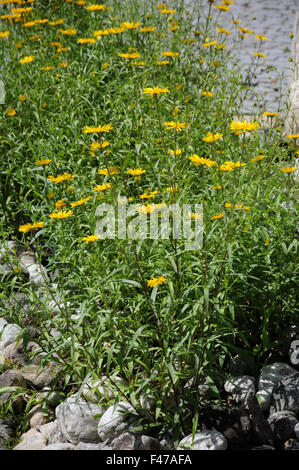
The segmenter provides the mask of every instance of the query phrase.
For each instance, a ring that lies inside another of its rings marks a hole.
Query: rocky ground
[[[284,450],[299,449],[299,325],[289,328],[285,332],[285,344],[270,352],[264,359],[264,365],[260,371],[253,360],[248,362],[237,356],[230,362],[226,376],[220,375],[217,384],[223,397],[223,404],[215,406],[205,402],[204,396],[210,386],[204,382],[198,388],[198,398],[202,403],[199,419],[201,427],[192,444],[192,435],[183,437],[178,446],[174,447],[171,430],[162,438],[134,431],[134,411],[128,402],[122,401],[115,407],[98,405],[100,399],[113,397],[107,377],[103,376],[96,381],[87,381],[82,388],[66,398],[59,385],[63,381],[56,380],[61,370],[59,364],[53,361],[42,367],[41,362],[44,354],[39,343],[40,333],[37,327],[26,327],[27,338],[19,325],[8,322],[3,312],[0,318],[0,402],[7,403],[13,392],[12,387],[17,387],[18,393],[12,400],[12,407],[16,416],[26,416],[28,430],[22,434],[18,443],[13,444],[13,450],[163,450],[186,449],[193,445],[194,450],[257,449]],[[0,248],[0,268],[4,276],[14,269],[14,264],[6,264],[6,259],[15,260],[36,290],[36,294],[41,300],[45,295],[44,283],[47,276],[46,269],[37,262],[34,252],[28,252],[15,242],[10,241]],[[15,426],[6,416],[0,419],[0,447],[3,451],[16,435]],[[22,309],[26,308],[26,298],[22,296],[14,299]],[[50,300],[47,307],[55,314],[58,304]],[[148,397],[143,397],[142,402],[147,409],[152,405]],[[114,377],[118,383],[126,383],[122,377]],[[34,405],[30,406],[30,400],[34,394]],[[59,302],[63,301],[62,296],[58,294]],[[53,330],[52,335],[59,333]]]

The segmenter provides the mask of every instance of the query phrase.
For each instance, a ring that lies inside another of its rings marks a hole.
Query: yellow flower
[[[54,69],[54,66],[47,66],[40,69],[43,71],[50,71]]]
[[[149,193],[144,193],[138,197],[140,197],[140,199],[149,199],[153,197],[157,194],[158,194],[158,191],[152,191]]]
[[[69,217],[73,215],[73,213],[70,209],[69,211],[65,211],[53,212],[48,216],[51,218],[60,219],[64,219]]]
[[[178,191],[179,190],[178,187],[175,187],[171,186],[166,188],[166,192],[171,192],[173,193]]]
[[[141,168],[135,168],[137,169],[133,168],[135,169],[128,169],[128,173],[133,176],[139,176],[147,171]]]
[[[237,135],[241,134],[247,131],[249,131],[248,132],[256,129],[259,128],[259,124],[256,122],[252,123],[248,122],[245,120],[244,122],[238,121],[232,121],[230,125],[230,130],[232,131]]]
[[[255,35],[256,40],[257,39],[263,40],[267,40],[269,39],[265,36],[261,34],[262,35]]]
[[[224,134],[218,133],[214,134],[210,132],[209,131],[205,137],[203,137],[203,139],[204,141],[210,143],[214,142],[220,139],[223,135]]]
[[[142,32],[152,32],[156,30],[156,27],[144,27],[139,30]]]
[[[147,285],[150,287],[154,287],[158,285],[160,285],[166,281],[166,278],[163,276],[159,276],[161,277],[153,278],[150,280],[148,280]]]
[[[166,61],[158,61],[157,60],[156,65],[161,66],[169,64],[169,61],[165,60]]]
[[[176,149],[175,151],[170,149],[169,150],[168,152],[172,154],[174,156],[181,155],[182,152],[181,149]]]
[[[93,4],[95,5],[90,5],[86,6],[86,9],[90,11],[104,11],[106,10],[106,6],[101,4]]]
[[[106,141],[102,142],[92,142],[90,145],[92,151],[94,151],[98,149],[103,149],[110,145],[110,143],[109,141]]]
[[[167,57],[175,57],[179,56],[180,53],[178,52],[167,51],[163,51],[161,54],[162,56]]]
[[[109,35],[109,31],[107,30],[97,30],[93,32],[94,37],[100,37],[105,35]]]
[[[91,236],[84,237],[80,240],[82,241],[86,243],[86,244],[92,242],[94,242],[100,238],[98,235],[89,235]]]
[[[69,181],[73,179],[74,177],[73,175],[69,174],[65,174],[54,177],[51,175],[46,179],[52,182],[55,182],[56,184],[64,181]]]
[[[83,132],[86,133],[106,132],[108,132],[113,128],[111,124],[109,124],[105,125],[96,127],[92,127],[86,126]]]
[[[30,223],[23,225],[22,224],[19,228],[19,231],[25,233],[29,232],[30,230],[34,230],[40,228],[42,228],[46,225],[44,224],[46,223],[42,222],[37,223],[35,222],[31,224]]]
[[[168,10],[166,7],[165,9],[161,9],[161,14],[175,14],[176,12],[176,10]]]
[[[266,116],[272,117],[275,116],[280,116],[280,112],[264,112],[263,114]]]
[[[127,29],[131,29],[130,30],[138,28],[141,24],[139,21],[137,23],[131,22],[123,22],[122,21],[121,26]]]
[[[223,187],[220,185],[215,185],[217,186],[212,186],[212,189],[217,190],[221,189]]]
[[[16,112],[15,109],[8,109],[7,111],[7,115],[11,117],[15,116]]]
[[[111,184],[109,183],[106,184],[98,185],[92,189],[96,192],[99,191],[105,191],[107,189],[111,188]]]
[[[253,55],[254,56],[264,58],[266,58],[266,55],[262,53],[258,52],[254,52]]]
[[[6,32],[0,32],[0,39],[3,38],[5,38],[9,36],[10,34],[10,32],[8,31],[4,31]]]
[[[200,157],[197,155],[195,154],[189,157],[189,159],[193,162],[195,166],[204,165],[210,167],[217,165],[217,162],[210,159],[211,158],[206,158]]]
[[[218,41],[214,40],[210,42],[206,42],[202,44],[202,47],[210,47],[216,44],[217,42]]]
[[[115,166],[117,167],[109,167],[104,169],[100,169],[98,170],[98,174],[103,175],[111,175],[118,174],[119,172],[119,167]]]
[[[54,26],[59,25],[64,23],[64,19],[57,19],[59,20],[51,21],[49,23],[50,26]]]
[[[224,215],[223,212],[222,213],[215,215],[210,219],[212,220],[219,219],[223,218]]]
[[[84,204],[91,199],[91,196],[86,197],[88,198],[83,199],[70,203],[70,206],[73,208]]]
[[[202,96],[207,96],[211,97],[215,95],[211,92],[202,91]]]
[[[239,27],[237,29],[242,32],[245,33],[249,34],[253,34],[255,32],[252,30],[247,29],[249,28]]]
[[[227,161],[225,162],[219,166],[219,169],[222,171],[230,171],[236,168],[238,168],[242,167],[246,165],[246,163],[242,163],[239,161],[236,162],[236,163],[229,161]]]
[[[35,57],[33,56],[25,56],[22,60],[21,58],[19,62],[22,64],[30,63],[30,62],[34,61]]]
[[[265,244],[267,247],[270,243],[270,239],[268,238],[266,238],[265,243]]]
[[[287,138],[294,139],[295,139],[299,138],[299,134],[291,134],[287,136]]]
[[[54,196],[54,192],[51,192],[46,196],[50,199],[52,199]]]
[[[224,11],[229,11],[230,9],[230,7],[225,5],[214,5],[214,8],[217,9]]]
[[[290,173],[295,171],[296,169],[296,167],[283,167],[285,168],[281,168],[281,171],[285,173]]]
[[[265,156],[263,155],[259,155],[257,156],[252,158],[251,161],[252,162],[256,162],[261,160],[264,159]]]
[[[162,93],[166,93],[171,91],[167,88],[163,88],[155,87],[153,88],[144,88],[142,91],[143,94],[155,95],[159,96]]]
[[[68,204],[64,202],[64,199],[62,199],[58,201],[55,204],[55,208],[58,210],[67,205]]]
[[[182,130],[182,129],[186,129],[188,126],[188,124],[186,123],[175,122],[171,121],[172,122],[164,122],[164,125],[168,127],[166,127],[167,130],[171,129],[175,129],[178,132]]]
[[[137,52],[133,52],[135,53],[118,53],[118,56],[123,58],[130,59],[135,59],[141,56],[141,54]]]
[[[230,31],[225,29],[226,28],[219,28],[217,27],[216,29],[218,33],[222,33],[228,35],[232,33]]]
[[[93,38],[79,38],[77,42],[79,44],[92,44],[96,43],[96,40]]]
[[[44,159],[40,160],[36,160],[36,163],[40,165],[46,165],[50,163],[51,161],[51,159]]]
[[[70,36],[75,35],[77,34],[76,30],[72,29],[73,28],[69,28],[64,30],[63,29],[59,29],[59,32],[64,35]]]
[[[166,207],[166,205],[165,203],[161,203],[159,204],[152,204],[142,205],[141,207],[137,208],[137,210],[139,214],[148,214],[153,212],[159,209]]]

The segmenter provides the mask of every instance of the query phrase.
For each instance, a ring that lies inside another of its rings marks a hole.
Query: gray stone
[[[299,439],[299,423],[296,423],[295,427],[294,428],[294,432],[297,439]]]
[[[3,329],[0,341],[0,350],[2,350],[8,345],[16,341],[21,338],[22,334],[22,330],[18,325],[14,324],[6,324]]]
[[[59,425],[59,424],[58,420],[55,420],[37,427],[35,428],[43,435],[46,440],[47,444],[52,444],[56,443],[65,442],[65,437]]]
[[[29,273],[29,277],[30,281],[38,285],[39,286],[43,286],[48,284],[49,280],[46,270],[42,265],[38,263],[34,253],[30,252],[23,252],[20,258],[19,256],[21,269]]]
[[[2,442],[12,438],[14,433],[12,426],[10,423],[2,419],[0,419],[0,443],[2,443]]]
[[[299,367],[299,336],[298,334],[298,339],[295,339],[291,342],[289,350],[289,355],[290,361],[294,367]]]
[[[91,451],[99,450],[103,450],[104,444],[104,443],[95,444],[89,443],[80,442],[75,448],[74,450],[80,450],[78,451],[85,450],[93,450]]]
[[[250,392],[255,392],[255,378],[248,376],[243,376],[239,377],[235,377],[231,378],[225,382],[224,387],[225,391],[231,395],[234,401],[239,404],[244,404],[245,402],[246,394]]]
[[[26,352],[25,353],[23,342],[23,340],[19,341],[21,342],[16,341],[12,343],[5,347],[3,351],[5,359],[8,361],[11,361],[20,365],[25,365],[28,361],[32,352],[37,350],[40,349],[38,344],[33,342],[28,343]]]
[[[8,323],[4,318],[0,317],[0,333],[1,333],[5,325],[9,324]]]
[[[25,366],[22,372],[25,379],[29,384],[39,389],[41,389],[52,384],[60,372],[61,368],[57,363],[50,362],[48,368],[42,367],[38,365],[32,364]]]
[[[81,399],[77,395],[73,395],[57,407],[55,411],[58,422],[63,434],[67,440],[74,444],[78,444],[80,441],[85,442],[96,443],[100,441],[97,431],[99,420],[99,418],[95,419],[94,416],[103,414],[104,410],[102,406],[87,402]]]
[[[105,443],[105,449],[116,450],[160,450],[161,448],[158,440],[152,437],[144,435],[129,432],[125,432],[120,435],[114,439],[108,439]]]
[[[287,441],[288,439],[295,438],[295,433],[294,429],[298,421],[295,414],[289,411],[280,411],[278,412],[272,413],[268,419],[268,422],[276,439],[283,443]]]
[[[273,387],[271,407],[270,408],[270,414],[279,411],[288,410],[297,413],[299,412],[299,371],[293,374],[282,379]]]
[[[275,384],[285,377],[287,377],[297,372],[292,367],[285,363],[274,363],[266,366],[262,369],[258,386],[258,391],[256,395],[260,406],[264,410],[268,410],[271,403],[272,392]]]
[[[44,387],[41,392],[36,395],[36,400],[38,401],[42,401],[47,407],[54,408],[60,404],[65,398],[65,396],[60,392],[52,390],[48,387]]]
[[[106,398],[108,400],[112,400],[115,396],[119,394],[119,392],[108,379],[105,375],[98,380],[91,380],[86,383],[82,389],[81,394],[84,398],[90,400],[102,398]],[[112,380],[118,386],[127,386],[127,381],[121,377],[115,375]]]
[[[34,428],[21,435],[20,442],[12,449],[15,450],[40,450],[44,448],[47,444],[47,441],[45,437],[38,429],[39,428]]]
[[[41,405],[37,404],[31,409],[27,416],[27,418],[29,421],[30,428],[34,428],[34,427],[45,424],[47,418],[46,417],[43,412],[43,409]]]
[[[176,450],[226,450],[228,445],[226,438],[222,434],[217,431],[213,430],[206,430],[208,431],[203,431],[196,433],[193,441],[191,434],[182,439],[177,446]]]
[[[27,384],[23,377],[22,372],[18,369],[11,369],[4,372],[4,373],[0,375],[0,389],[3,387],[14,387],[27,388]]]
[[[98,425],[98,434],[101,441],[104,441],[110,438],[115,438],[124,432],[130,430],[131,425],[135,420],[135,418],[127,415],[127,411],[133,413],[134,411],[133,407],[127,402],[119,402],[118,407],[111,406],[107,409],[101,418]]]
[[[48,445],[45,447],[40,450],[52,450],[56,451],[61,450],[75,450],[75,445],[70,443],[55,443],[57,444],[52,444]]]

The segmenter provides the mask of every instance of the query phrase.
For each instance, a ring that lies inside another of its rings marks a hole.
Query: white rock
[[[87,402],[81,399],[77,395],[73,395],[64,402],[59,405],[55,410],[56,417],[58,421],[60,429],[67,440],[74,444],[78,444],[80,441],[85,442],[99,442],[97,430],[99,418],[95,419],[94,415],[101,415],[105,412],[102,406]]]
[[[17,242],[13,241],[8,241],[3,247],[3,244],[0,248],[0,262],[6,255],[11,254],[18,254],[22,248]]]
[[[61,430],[59,425],[58,420],[55,420],[42,425],[39,425],[36,429],[43,435],[46,440],[47,444],[51,444],[56,443],[65,442],[65,438]]]
[[[24,271],[29,273],[29,279],[37,285],[42,286],[46,284],[49,280],[46,270],[41,264],[37,263],[34,253],[30,252],[24,252],[20,257],[20,266]]]
[[[47,442],[45,436],[36,428],[34,428],[21,435],[21,442],[14,447],[13,450],[40,450],[44,448],[47,444]]]
[[[0,317],[0,334],[6,324],[8,323],[4,318]]]
[[[271,404],[272,395],[272,391],[262,390],[261,390],[256,393],[256,397],[260,407],[263,411],[265,411],[269,409]]]
[[[57,444],[52,444],[48,445],[41,450],[73,450],[75,449],[75,445],[70,443],[55,443]]]
[[[81,395],[87,399],[91,400],[95,398],[106,398],[109,400],[114,399],[115,395],[119,393],[118,391],[112,384],[108,379],[107,376],[103,376],[100,380],[92,380],[87,382],[82,389]],[[112,380],[118,385],[127,386],[127,381],[121,377],[115,375]]]
[[[6,324],[3,329],[0,341],[0,350],[2,350],[8,345],[16,341],[21,337],[22,331],[22,330],[18,325],[14,324]]]
[[[299,423],[297,423],[294,428],[294,432],[296,436],[297,439],[299,439]]]
[[[126,412],[134,412],[133,407],[127,402],[119,402],[118,407],[111,406],[108,408],[101,418],[98,425],[98,434],[101,441],[111,438],[116,438],[122,433],[130,430],[130,426],[135,419],[131,415],[131,417],[124,414]]]
[[[217,431],[211,430],[206,430],[208,431],[203,431],[196,433],[192,441],[192,434],[187,436],[179,442],[176,450],[227,450],[227,440],[224,435]]]

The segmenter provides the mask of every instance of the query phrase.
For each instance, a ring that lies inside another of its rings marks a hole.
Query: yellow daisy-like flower
[[[24,95],[20,95],[19,98],[20,101],[24,102],[27,98],[26,94],[22,94]]]
[[[207,96],[212,97],[215,95],[211,92],[202,91],[202,96]]]
[[[110,143],[109,141],[105,141],[103,142],[92,142],[90,145],[91,149],[93,152],[97,150],[98,149],[103,149],[110,145]]]
[[[236,168],[240,168],[246,165],[246,163],[241,163],[240,161],[236,162],[227,161],[225,162],[219,166],[219,169],[222,171],[230,171]]]
[[[52,66],[45,66],[47,67],[42,67],[41,70],[44,71],[50,71],[54,69],[56,67]]]
[[[63,208],[61,207],[64,207],[68,204],[64,202],[64,199],[62,199],[60,200],[55,203],[55,208],[58,210]]]
[[[142,199],[149,199],[153,197],[157,194],[158,194],[158,191],[152,191],[149,193],[145,193],[139,196],[141,200]]]
[[[141,24],[139,20],[138,22],[134,23],[135,22],[122,22],[121,25],[123,28],[131,30],[133,29],[137,29]]]
[[[148,280],[147,285],[150,287],[155,287],[155,286],[163,284],[166,280],[167,279],[163,276],[159,276],[161,277],[153,278],[150,280]]]
[[[25,56],[22,60],[21,58],[19,62],[22,64],[26,64],[34,61],[35,57],[33,56]]]
[[[118,56],[123,58],[130,59],[135,59],[140,57],[141,55],[140,53],[136,52],[132,53],[118,53]]]
[[[210,143],[214,142],[220,139],[223,135],[224,134],[218,133],[214,134],[210,132],[209,131],[205,137],[203,137],[203,139],[204,141]]]
[[[77,42],[79,44],[92,44],[96,43],[96,40],[93,38],[79,38]]]
[[[81,238],[81,241],[85,242],[86,244],[92,242],[94,242],[100,238],[98,235],[92,235],[88,236]]]
[[[263,114],[266,116],[272,117],[275,116],[280,116],[280,112],[269,112],[265,111]]]
[[[253,56],[257,57],[266,58],[266,54],[264,54],[259,52],[255,52],[254,51]]]
[[[65,219],[73,215],[73,211],[69,210],[70,211],[66,211],[52,212],[49,216],[50,218],[59,219]]]
[[[98,174],[108,176],[106,175],[111,175],[118,174],[119,172],[119,167],[115,166],[116,167],[109,167],[104,169],[100,169],[98,170]]]
[[[175,129],[178,132],[184,129],[188,128],[188,124],[186,123],[175,122],[171,121],[172,122],[164,122],[164,125],[168,127],[166,127],[167,130],[171,129]]]
[[[104,11],[106,10],[106,6],[102,4],[93,4],[95,5],[90,5],[86,6],[86,9],[89,11]]]
[[[206,158],[200,157],[197,155],[195,154],[189,157],[189,159],[193,162],[195,166],[204,165],[208,167],[211,167],[217,165],[217,162],[210,159],[211,158]]]
[[[178,191],[180,189],[177,187],[169,186],[171,187],[167,187],[165,191],[168,192],[169,192],[173,193]]]
[[[16,115],[16,110],[14,109],[8,109],[7,112],[7,116],[8,116],[12,117]]]
[[[285,168],[281,168],[281,171],[285,173],[290,173],[295,171],[296,169],[296,167],[283,167]]]
[[[165,60],[166,61],[158,61],[157,60],[156,65],[161,66],[163,66],[169,64],[169,61]]]
[[[87,198],[76,201],[70,203],[70,206],[73,208],[84,204],[91,199],[91,196],[88,196]]]
[[[107,30],[97,30],[93,32],[94,37],[99,37],[107,35],[109,35],[109,31]]]
[[[264,40],[268,40],[268,38],[262,34],[260,35],[255,35],[256,40],[257,39]]]
[[[86,133],[94,133],[109,132],[114,127],[110,124],[105,125],[96,127],[92,127],[86,126],[83,132]]]
[[[222,213],[215,215],[210,219],[213,220],[224,218],[222,217],[224,216],[223,212]]]
[[[109,183],[106,184],[98,185],[93,188],[93,191],[97,192],[98,191],[105,191],[107,189],[111,188],[111,184]]]
[[[182,153],[181,149],[176,149],[175,151],[170,149],[169,148],[168,153],[170,153],[174,156],[177,156],[182,154]]]
[[[212,189],[217,190],[218,190],[222,189],[222,185],[215,185],[217,186],[212,186]]]
[[[180,53],[179,52],[165,51],[164,51],[160,54],[164,57],[176,57],[180,55]]]
[[[43,222],[39,222],[37,223],[35,222],[31,224],[29,223],[20,226],[19,229],[20,232],[26,233],[32,230],[35,230],[39,228],[43,228],[45,225],[45,223]]]
[[[63,29],[59,29],[59,32],[64,35],[70,36],[78,34],[76,30],[72,28],[69,28],[64,30]]]
[[[127,170],[130,175],[135,176],[139,176],[147,171],[141,168],[135,168],[133,169],[129,169]]]
[[[70,174],[67,173],[67,174],[60,175],[56,177],[55,177],[51,175],[46,179],[57,184],[58,183],[62,182],[67,181],[73,180],[74,176]]]
[[[286,137],[290,139],[295,139],[299,138],[299,134],[291,134]]]
[[[259,155],[257,156],[252,158],[251,161],[252,162],[256,162],[261,160],[264,159],[265,156],[263,155]]]
[[[46,165],[50,163],[51,161],[51,159],[43,159],[39,160],[40,159],[36,160],[36,163],[40,165]]]
[[[162,208],[166,207],[166,205],[165,203],[162,203],[158,204],[152,204],[142,205],[141,207],[137,208],[138,213],[143,215],[151,213]]]
[[[225,29],[226,28],[219,28],[217,27],[216,29],[218,33],[223,34],[225,34],[228,35],[232,33],[230,31]]]
[[[230,9],[230,7],[225,5],[214,5],[214,8],[217,9],[224,11],[229,11]]]
[[[156,27],[142,27],[140,30],[140,32],[152,32],[156,30]]]
[[[59,20],[51,21],[49,23],[50,26],[54,26],[59,25],[64,23],[64,19],[57,19]]]
[[[217,42],[218,41],[214,40],[210,42],[206,42],[202,44],[202,47],[210,47],[216,44]]]
[[[236,134],[234,135],[239,135],[247,131],[248,132],[252,131],[258,128],[259,128],[259,124],[256,122],[252,123],[248,122],[245,120],[244,122],[238,121],[232,121],[230,125],[230,130]]]
[[[162,93],[166,93],[171,91],[167,88],[153,87],[155,88],[144,88],[142,91],[143,94],[155,95],[159,96]]]
[[[0,32],[0,38],[5,38],[9,36],[10,34],[10,32],[8,31],[4,31],[6,32]]]

